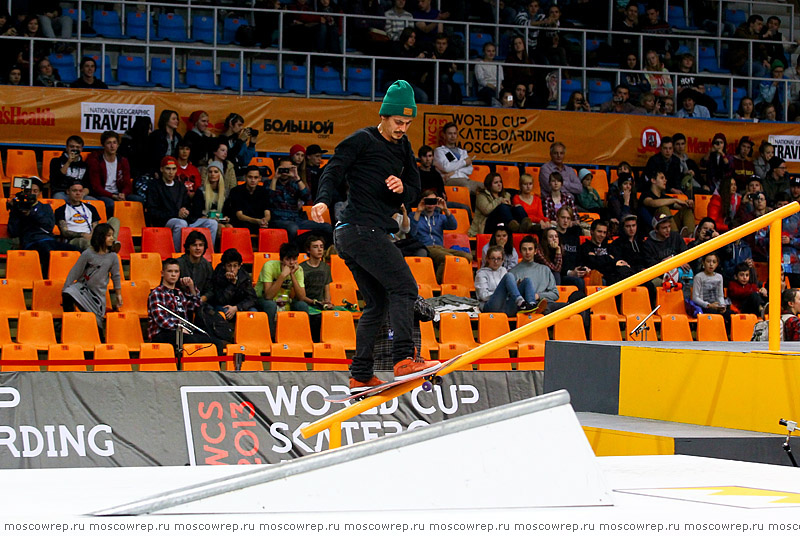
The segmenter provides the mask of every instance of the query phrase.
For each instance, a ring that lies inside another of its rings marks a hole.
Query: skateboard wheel
[[[422,389],[427,392],[431,391],[433,387],[433,384],[430,382],[432,381],[424,381],[422,384]]]
[[[441,385],[443,382],[443,378],[439,376],[434,376],[431,380],[434,386],[435,385]]]

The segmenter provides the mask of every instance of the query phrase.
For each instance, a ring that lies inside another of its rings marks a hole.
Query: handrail
[[[456,366],[463,366],[536,332],[546,328],[583,311],[630,288],[640,285],[669,271],[748,235],[766,226],[770,225],[769,268],[769,293],[771,298],[769,304],[769,351],[780,351],[779,328],[780,298],[781,220],[800,211],[800,204],[793,202],[786,205],[657,264],[575,302],[464,353],[463,358],[457,365],[450,364],[441,369],[437,374],[442,375],[452,372]],[[357,402],[302,428],[301,433],[306,439],[325,430],[330,429],[329,448],[341,447],[341,422],[380,405],[420,386],[425,380],[421,378],[389,389],[384,392]]]

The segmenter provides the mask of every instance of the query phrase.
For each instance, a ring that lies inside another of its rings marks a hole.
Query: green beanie
[[[417,109],[414,98],[414,93],[413,89],[409,83],[403,80],[398,80],[391,85],[388,89],[383,100],[379,113],[388,116],[396,115],[408,117],[416,117]]]

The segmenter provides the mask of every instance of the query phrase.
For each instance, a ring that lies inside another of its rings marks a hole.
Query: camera
[[[15,177],[13,180],[13,187],[16,189],[26,190],[30,190],[32,185],[32,179],[28,177]]]
[[[760,197],[760,194],[756,193],[750,193],[752,194],[748,194],[748,198],[750,201],[754,201]]]
[[[623,102],[623,98],[619,96],[614,96],[612,100],[616,103],[620,103]]]
[[[280,168],[280,167],[276,170],[278,174],[287,174],[291,173],[291,168]]]
[[[705,237],[710,238],[713,236],[714,231],[710,230],[706,230],[704,234]]]
[[[431,206],[435,206],[438,205],[438,199],[436,198],[425,198],[424,201],[425,205]]]
[[[72,155],[75,156],[80,154],[80,150],[74,149],[70,151],[71,156]]]
[[[259,134],[259,130],[258,129],[250,128],[249,131],[251,137],[255,137]]]

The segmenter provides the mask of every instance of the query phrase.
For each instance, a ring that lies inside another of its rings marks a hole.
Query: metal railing
[[[577,301],[464,353],[462,359],[441,369],[437,374],[446,375],[458,367],[462,367],[535,333],[582,312],[603,301],[614,297],[629,289],[661,276],[671,270],[755,232],[769,225],[769,310],[769,352],[780,352],[780,308],[781,280],[780,275],[781,253],[781,231],[783,219],[800,211],[800,204],[793,202],[726,232],[717,237],[661,262],[619,282],[604,288]],[[301,433],[305,439],[327,430],[329,431],[329,448],[338,448],[341,444],[341,428],[343,422],[368,410],[421,386],[425,380],[421,378],[397,386],[371,397],[359,401],[302,428]]]

